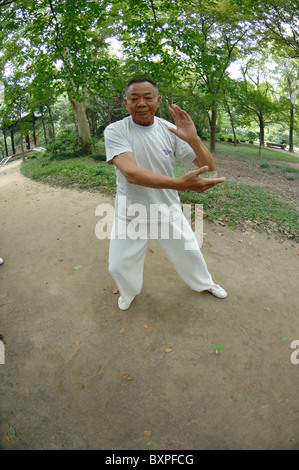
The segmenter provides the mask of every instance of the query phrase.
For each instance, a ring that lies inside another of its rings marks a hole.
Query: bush
[[[287,134],[275,133],[273,134],[269,134],[267,137],[267,141],[270,142],[281,144],[288,144],[289,139]]]
[[[254,140],[256,140],[258,136],[259,135],[255,132],[251,131],[246,131],[245,135],[248,140],[249,141],[253,141],[251,142],[249,143],[253,143]]]
[[[61,131],[57,134],[55,142],[47,146],[47,150],[51,159],[62,160],[70,158],[79,157],[84,155],[84,151],[82,151],[80,138],[78,134],[75,130],[69,128]]]
[[[101,153],[98,153],[94,154],[88,156],[96,161],[106,161],[106,155]]]

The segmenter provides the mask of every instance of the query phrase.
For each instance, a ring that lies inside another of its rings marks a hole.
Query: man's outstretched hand
[[[186,190],[198,192],[203,192],[213,187],[218,184],[226,181],[226,178],[224,177],[217,178],[217,174],[216,173],[208,178],[204,178],[199,175],[208,172],[208,167],[204,166],[196,170],[193,170],[178,178],[181,187],[180,190],[182,191]]]

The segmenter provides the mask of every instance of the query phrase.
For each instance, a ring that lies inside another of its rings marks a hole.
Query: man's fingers
[[[208,172],[209,170],[208,166],[204,166],[202,167],[197,170],[194,171],[198,173],[199,174],[197,175]]]

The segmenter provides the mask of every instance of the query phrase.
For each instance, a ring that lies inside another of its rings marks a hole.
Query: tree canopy
[[[111,0],[0,0],[0,77],[5,87],[5,94],[0,111],[0,124],[10,119],[22,118],[22,113],[36,111],[42,115],[50,112],[58,97],[64,93],[72,109],[81,147],[87,154],[94,152],[94,140],[106,124],[124,115],[121,94],[127,80],[134,75],[148,75],[157,80],[164,99],[160,112],[168,118],[167,104],[175,100],[182,100],[188,109],[193,109],[199,132],[209,134],[211,150],[215,150],[216,137],[220,121],[225,113],[230,115],[230,122],[234,130],[234,123],[254,121],[258,116],[260,138],[268,120],[279,120],[279,115],[290,101],[279,100],[277,94],[282,88],[283,77],[276,76],[275,81],[266,78],[258,87],[251,83],[249,69],[256,67],[256,57],[262,54],[266,64],[292,63],[292,73],[289,77],[288,87],[294,94],[298,77],[299,49],[299,1],[279,0],[270,1],[260,0]],[[247,75],[240,73],[236,79],[231,77],[232,65],[247,64]],[[229,79],[238,82],[240,95],[237,100]],[[293,130],[296,125],[297,105],[293,102]],[[120,52],[115,52],[112,43],[117,43]],[[22,100],[13,99],[17,90]],[[53,125],[51,135],[55,139],[55,130]],[[22,112],[17,105],[22,101]],[[243,119],[233,117],[240,113]]]

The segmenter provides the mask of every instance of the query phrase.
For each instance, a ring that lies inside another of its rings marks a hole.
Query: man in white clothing
[[[141,77],[131,80],[127,85],[124,102],[130,116],[107,126],[104,132],[107,162],[115,166],[117,181],[117,191],[115,205],[115,218],[110,242],[109,259],[109,271],[119,290],[118,306],[122,310],[128,309],[135,296],[140,293],[143,281],[143,266],[149,239],[151,235],[152,207],[163,208],[157,217],[156,211],[154,223],[159,225],[157,241],[165,254],[172,263],[183,280],[195,291],[208,291],[219,298],[225,298],[227,294],[224,289],[213,282],[193,232],[185,218],[180,207],[179,191],[191,191],[202,192],[220,183],[224,182],[226,178],[217,178],[216,174],[208,178],[200,177],[203,173],[214,170],[215,165],[213,157],[198,137],[195,126],[190,116],[177,105],[172,105],[170,109],[175,125],[155,116],[161,100],[157,86],[151,79]],[[199,168],[188,172],[180,177],[174,177],[174,168],[176,159],[188,164],[192,162]],[[141,237],[134,236],[134,221],[133,217],[137,209],[139,213],[138,224],[144,226]],[[170,227],[170,236],[165,238],[161,234],[161,226],[166,222]],[[186,250],[186,243],[193,244],[193,250]]]

